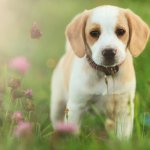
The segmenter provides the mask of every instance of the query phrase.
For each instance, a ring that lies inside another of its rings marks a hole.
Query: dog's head
[[[66,32],[67,39],[68,39],[72,48],[77,56],[82,57],[86,54],[90,55],[93,60],[97,65],[108,66],[112,66],[121,64],[125,60],[128,49],[133,56],[138,56],[144,49],[149,37],[150,30],[147,24],[138,16],[128,9],[124,9],[112,6],[102,6],[91,10],[87,10],[75,17],[72,21],[67,27]]]

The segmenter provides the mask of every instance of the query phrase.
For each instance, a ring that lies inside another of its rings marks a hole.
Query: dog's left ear
[[[87,19],[89,15],[89,11],[87,10],[85,10],[85,11],[75,17],[67,27],[66,30],[66,36],[69,41],[72,48],[75,54],[79,57],[83,57],[85,54],[85,28]]]
[[[137,56],[141,54],[144,49],[146,45],[146,44],[148,41],[150,33],[150,30],[147,24],[138,16],[131,11],[132,10],[126,9],[125,11],[125,15],[128,21],[129,29],[129,49],[132,55],[136,57]]]

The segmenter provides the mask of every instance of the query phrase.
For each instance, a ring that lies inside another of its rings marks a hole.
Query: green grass
[[[81,12],[85,9],[89,9],[104,4],[108,4],[120,6],[125,8],[129,8],[139,15],[150,25],[150,13],[149,9],[150,5],[150,0],[73,0],[25,0],[18,0],[10,1],[6,0],[6,4],[0,5],[0,13],[3,17],[0,27],[1,34],[0,39],[0,85],[5,89],[2,106],[0,106],[0,149],[5,150],[9,149],[22,150],[30,149],[35,150],[49,149],[56,150],[54,149],[71,150],[81,149],[92,150],[90,149],[96,150],[100,149],[105,150],[111,149],[112,150],[118,149],[119,150],[133,150],[131,149],[141,150],[150,149],[150,124],[145,124],[144,119],[150,117],[150,85],[147,83],[150,78],[150,62],[149,58],[150,54],[150,41],[143,54],[134,59],[135,68],[137,77],[137,89],[135,101],[135,116],[133,136],[128,142],[118,141],[112,137],[108,138],[103,138],[104,128],[101,116],[86,114],[84,118],[81,135],[77,137],[70,136],[58,137],[53,136],[53,132],[49,118],[50,79],[53,69],[52,60],[57,61],[65,51],[65,39],[64,32],[66,26],[69,22],[77,13]],[[13,136],[13,131],[16,126],[11,120],[10,114],[15,111],[22,111],[24,116],[25,120],[32,122],[33,126],[33,134],[30,140],[24,138],[18,139]],[[18,89],[20,93],[24,89],[32,88],[33,92],[33,96],[31,103],[35,105],[34,111],[26,109],[27,105],[27,98],[22,97],[13,102],[12,98],[11,89],[8,85],[9,78],[15,78],[17,77],[21,78],[22,87]],[[14,57],[22,55],[27,57],[31,64],[30,69],[26,75],[22,77],[7,67],[9,60]],[[39,39],[30,39],[30,29],[34,21],[36,21],[40,27],[44,35]]]

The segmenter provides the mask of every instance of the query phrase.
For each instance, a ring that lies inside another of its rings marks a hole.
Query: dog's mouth
[[[105,73],[105,75],[112,75],[116,74],[119,70],[119,65],[109,66],[105,66],[99,65],[94,62],[90,56],[86,55],[86,58],[92,68],[98,71],[101,71]]]

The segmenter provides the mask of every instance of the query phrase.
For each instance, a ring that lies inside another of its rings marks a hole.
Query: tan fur
[[[113,131],[115,126],[114,121],[110,119],[106,119],[105,124],[105,126],[106,130],[110,132],[112,130]]]
[[[64,77],[64,81],[65,89],[68,90],[69,83],[71,72],[72,64],[75,56],[72,50],[68,50],[64,56],[63,59],[61,63],[61,67]]]
[[[127,9],[126,11],[125,9],[125,14],[127,18],[129,26],[130,39],[129,48],[133,56],[135,56],[135,57],[139,55],[144,49],[149,38],[150,30],[147,24],[138,16],[131,11]]]
[[[85,32],[86,21],[89,15],[89,11],[85,11],[81,14],[80,14],[74,18],[72,22],[67,26],[66,32],[66,36],[68,39],[70,43],[72,48],[77,56],[79,57],[83,57],[85,54],[85,41],[84,43],[85,38],[85,34],[84,30]]]
[[[101,29],[100,30],[100,25],[95,23],[93,24],[87,22],[86,29],[85,28],[86,32],[85,30],[86,34],[85,32],[86,36],[86,40],[88,45],[91,46],[97,41],[97,38],[95,38],[91,37],[90,32],[93,31],[97,30],[100,31]]]
[[[119,14],[118,19],[114,33],[115,31],[116,33],[117,28],[121,28],[125,30],[126,31],[124,35],[119,37],[118,38],[126,45],[127,45],[129,37],[129,29],[127,20],[124,13],[121,11],[120,12],[120,16]]]
[[[118,80],[121,80],[122,83],[125,83],[126,81],[130,81],[128,82],[132,81],[135,75],[133,64],[133,60],[131,55],[128,51],[127,54],[125,61],[124,60],[123,65],[122,63],[120,69],[122,70],[122,74],[118,76]]]

